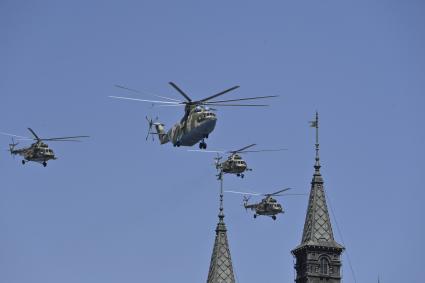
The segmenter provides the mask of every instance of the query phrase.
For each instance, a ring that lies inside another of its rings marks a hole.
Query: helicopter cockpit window
[[[203,109],[199,106],[198,106],[196,107],[195,108],[195,112],[201,112],[202,110]]]

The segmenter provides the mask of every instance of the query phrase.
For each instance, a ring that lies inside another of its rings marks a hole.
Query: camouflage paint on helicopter
[[[202,105],[198,105],[190,110],[188,116],[175,125],[166,132],[165,131],[164,124],[156,122],[152,124],[155,125],[156,133],[150,133],[159,135],[160,144],[164,144],[170,142],[175,146],[192,146],[202,140],[200,144],[200,148],[206,148],[206,144],[204,141],[214,129],[216,124],[217,119],[215,114],[209,107]],[[152,121],[148,120],[151,128]]]
[[[272,196],[284,196],[280,193],[282,193],[291,189],[292,188],[286,188],[276,192],[268,194],[252,193],[248,192],[230,191],[224,191],[231,193],[242,194],[244,195],[243,202],[245,209],[250,209],[253,211],[255,211],[253,217],[255,218],[259,215],[266,216],[270,216],[274,220],[276,220],[276,215],[282,213],[283,215],[284,210],[281,204],[277,202],[277,200]],[[246,195],[262,196],[266,196],[259,203],[255,203],[249,204],[248,202],[250,198]]]
[[[215,157],[215,161],[216,169],[221,171],[221,172],[229,174],[233,174],[239,177],[244,178],[244,172],[248,171],[252,171],[252,169],[248,167],[246,161],[242,158],[242,154],[246,153],[265,152],[273,152],[287,150],[285,149],[273,149],[251,150],[246,150],[256,145],[257,144],[252,144],[237,150],[227,151],[202,150],[187,150],[189,151],[200,152],[213,153],[217,153],[217,157]],[[222,163],[221,160],[223,157],[218,154],[225,154],[223,153],[231,154]]]
[[[170,142],[175,146],[192,146],[199,142],[199,149],[206,149],[207,147],[205,140],[215,128],[217,117],[213,109],[208,106],[218,107],[216,106],[243,106],[248,107],[269,106],[262,104],[229,104],[229,102],[253,100],[276,97],[278,96],[263,96],[235,99],[228,100],[210,101],[215,98],[238,88],[240,86],[235,86],[200,100],[194,101],[174,83],[170,82],[169,84],[184,97],[187,101],[181,101],[168,97],[148,94],[157,97],[168,100],[150,100],[127,97],[113,96],[108,96],[112,98],[130,100],[134,101],[149,102],[153,104],[158,104],[166,107],[181,106],[185,106],[185,113],[182,119],[166,132],[165,128],[163,123],[157,122],[147,118],[149,125],[147,139],[149,135],[158,135],[161,145]],[[118,85],[115,86],[117,87],[140,94],[147,94],[136,90]],[[151,132],[152,126],[155,126],[156,132]]]
[[[18,155],[23,156],[22,165],[29,161],[40,163],[46,168],[48,160],[56,160],[57,158],[54,153],[44,141],[58,141],[75,142],[79,142],[78,138],[85,138],[90,136],[71,136],[67,137],[47,138],[39,138],[35,132],[30,128],[27,129],[33,134],[34,138],[25,137],[1,132],[1,134],[5,135],[12,136],[12,143],[9,146],[9,151],[11,155]],[[18,144],[19,143],[15,143],[13,137],[16,137],[20,140],[35,140],[35,142],[28,147],[19,149],[15,149]]]

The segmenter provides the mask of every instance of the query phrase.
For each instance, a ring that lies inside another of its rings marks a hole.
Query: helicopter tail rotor
[[[243,205],[247,211],[248,208],[247,206],[248,204],[248,202],[250,198],[249,196],[244,195],[243,198]]]
[[[148,123],[148,131],[146,137],[146,139],[147,141],[150,134],[152,137],[152,141],[154,141],[154,135],[158,135],[161,144],[163,144],[169,142],[169,139],[167,134],[165,133],[164,124],[158,122],[158,117],[155,118],[155,120],[146,116],[146,119]],[[152,128],[155,127],[156,131],[154,132],[152,132]]]
[[[9,144],[9,150],[10,154],[14,156],[14,152],[15,148],[19,143],[15,142],[14,138],[12,136],[12,142],[13,143]]]
[[[214,163],[216,167],[217,170],[220,170],[221,168],[221,162],[220,162],[222,158],[223,157],[218,154],[220,153],[217,153],[216,157],[214,159]]]
[[[145,117],[148,123],[148,131],[146,137],[146,141],[147,141],[150,134],[152,137],[152,141],[154,141],[154,134],[158,134],[153,132],[152,131],[152,127],[157,124],[158,124],[157,121],[158,121],[158,117],[155,118],[155,120],[151,118],[148,118],[147,116]]]
[[[151,130],[154,123],[152,118],[148,118],[147,116],[145,117],[148,123],[148,131],[146,137],[145,141],[146,140],[147,141],[150,134],[151,134]],[[152,140],[154,140],[153,134],[152,136]]]

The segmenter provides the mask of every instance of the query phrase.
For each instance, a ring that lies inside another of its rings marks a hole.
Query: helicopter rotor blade
[[[116,99],[130,100],[135,101],[148,102],[153,103],[164,104],[179,105],[184,103],[182,101],[181,103],[170,101],[165,101],[149,100],[133,98],[128,97],[114,96],[108,96],[108,97]]]
[[[159,104],[155,106],[157,107],[178,107],[185,106],[185,102],[180,103],[182,104]]]
[[[247,146],[246,146],[240,149],[233,151],[229,151],[226,153],[236,153],[244,151],[244,150],[254,146],[257,144],[252,144]]]
[[[276,192],[269,194],[264,194],[264,196],[273,196],[278,194],[289,190],[293,188],[286,188],[281,190],[280,190]]]
[[[173,82],[169,82],[170,85],[176,90],[184,97],[186,98],[186,99],[189,103],[192,102],[191,98],[184,92],[174,83]]]
[[[132,89],[121,85],[113,85],[118,88],[119,88],[136,93],[144,95],[148,95],[160,98],[165,99],[176,102],[182,102],[179,100],[175,99],[164,96],[162,96],[146,92],[137,90],[136,89]]]
[[[233,191],[231,190],[225,190],[224,192],[232,193],[236,194],[249,195],[259,196],[263,194],[258,193],[248,192]]]
[[[221,103],[231,102],[240,101],[252,100],[261,99],[269,98],[278,97],[280,96],[275,95],[272,95],[268,96],[262,96],[254,97],[244,98],[228,100],[215,101],[211,101],[207,102],[210,104]]]
[[[82,142],[81,140],[71,139],[41,139],[41,141],[47,141],[62,142]]]
[[[294,194],[276,194],[272,196],[304,196],[309,194],[305,193],[296,193]]]
[[[0,132],[0,134],[8,136],[20,138],[20,139],[33,140],[33,139],[28,137],[16,135],[4,132]]]
[[[152,118],[148,118],[147,116],[145,117],[148,123],[148,130],[145,140],[147,141],[150,134],[151,134],[151,130],[154,123]],[[153,136],[152,134],[152,139],[154,139]]]
[[[240,87],[241,86],[235,86],[230,88],[213,95],[208,97],[201,100],[199,101],[201,102],[205,102],[214,98],[222,95],[229,92],[234,90]]]
[[[76,139],[83,138],[88,138],[91,136],[87,136],[85,135],[83,136],[73,136],[63,137],[47,138],[40,139],[38,140],[45,141],[80,141]]]
[[[40,139],[36,134],[31,128],[28,128],[28,129],[34,136],[37,141],[40,141]]]
[[[10,154],[14,156],[13,153],[13,152],[15,149],[15,147],[20,143],[15,142],[14,138],[12,136],[11,140],[12,138],[12,142],[13,143],[9,144],[9,149],[7,150],[11,153]]]
[[[202,103],[203,105],[214,106],[230,106],[245,107],[243,106],[250,107],[267,107],[271,105],[263,104],[216,104],[206,103]]]
[[[281,149],[271,149],[257,150],[243,151],[239,151],[239,153],[248,153],[263,152],[269,152],[284,151],[289,149],[283,148]]]

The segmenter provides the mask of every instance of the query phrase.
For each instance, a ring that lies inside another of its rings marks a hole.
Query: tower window
[[[329,261],[325,258],[324,257],[320,259],[320,273],[323,274],[327,275],[329,272]]]

